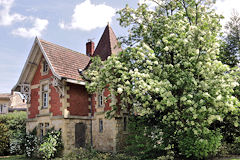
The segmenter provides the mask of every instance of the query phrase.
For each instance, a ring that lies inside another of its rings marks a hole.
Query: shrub
[[[118,154],[107,153],[99,152],[93,149],[89,149],[79,148],[66,155],[65,154],[63,158],[56,159],[59,160],[139,160],[135,157],[126,155],[127,154],[122,154],[118,153]]]
[[[188,132],[179,137],[179,146],[180,152],[186,156],[187,158],[191,157],[195,159],[199,159],[206,158],[210,155],[216,155],[218,149],[221,145],[222,136],[219,131],[211,131],[211,130],[205,133],[201,133],[203,134],[199,136],[196,135],[192,132]]]
[[[24,151],[24,140],[26,128],[26,116],[27,118],[26,112],[15,112],[11,113],[0,115],[0,123],[3,124],[4,124],[7,129],[7,135],[9,142],[9,143],[4,150],[5,150],[4,154],[6,155],[11,154],[22,154]]]
[[[43,141],[40,145],[39,150],[40,153],[44,159],[50,159],[55,157],[60,154],[63,148],[61,133],[60,129],[59,131],[53,130],[49,131],[43,139]]]
[[[1,130],[0,135],[0,155],[4,155],[8,152],[9,144],[9,138],[7,126],[5,124],[1,124],[0,122],[0,132]]]
[[[158,127],[157,126],[153,126],[149,121],[142,117],[138,117],[132,116],[133,117],[129,117],[129,121],[128,126],[129,135],[127,139],[127,143],[126,152],[130,155],[138,157],[138,159],[143,160],[164,159],[171,159],[173,158],[173,154],[174,153],[170,152],[171,146],[170,146],[163,144],[163,134],[162,130]]]
[[[34,154],[38,152],[38,144],[39,140],[36,135],[36,127],[34,130],[26,134],[25,139],[25,153],[27,157],[33,157],[35,156],[36,158],[36,154]]]

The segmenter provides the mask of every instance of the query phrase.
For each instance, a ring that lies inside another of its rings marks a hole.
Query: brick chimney
[[[89,40],[86,44],[86,55],[90,57],[93,56],[95,47],[94,44],[95,43],[91,40]]]

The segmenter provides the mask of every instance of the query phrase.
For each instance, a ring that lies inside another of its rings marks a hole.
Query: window
[[[44,135],[44,128],[43,123],[41,123],[39,124],[40,134],[40,138],[41,140]]]
[[[99,119],[99,132],[102,133],[103,131],[103,120],[101,119]]]
[[[103,95],[104,94],[100,93],[98,95],[98,107],[102,107],[103,105]]]
[[[47,108],[48,106],[48,85],[46,84],[42,86],[42,108]]]
[[[43,136],[47,134],[47,133],[50,128],[49,127],[49,123],[39,123],[39,135],[41,140],[42,140]]]
[[[123,121],[124,120],[123,124],[124,122],[123,129],[125,132],[127,129],[127,117],[124,117]]]
[[[49,72],[48,71],[48,65],[46,61],[44,61],[43,64],[43,73]]]
[[[5,109],[6,106],[7,108],[6,104],[0,104],[0,113],[3,113]]]

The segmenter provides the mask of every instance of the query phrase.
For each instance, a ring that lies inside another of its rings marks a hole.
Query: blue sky
[[[135,8],[138,2],[143,2],[143,0],[66,0],[0,0],[0,56],[1,60],[0,65],[0,93],[10,92],[12,87],[15,85],[19,77],[36,35],[43,39],[83,53],[85,53],[85,44],[88,39],[93,39],[96,45],[104,29],[109,21],[116,35],[118,36],[127,35],[127,30],[120,27],[117,20],[116,10],[123,8],[127,4]],[[240,11],[240,0],[217,0],[217,4],[216,7],[218,12],[222,14],[228,19],[231,15],[231,11],[234,7],[238,11]]]

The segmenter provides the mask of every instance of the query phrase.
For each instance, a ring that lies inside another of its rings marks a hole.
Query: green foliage
[[[39,143],[38,142],[40,141],[37,136],[37,132],[36,134],[37,131],[35,127],[33,130],[33,131],[30,132],[26,134],[25,139],[25,143],[24,141],[25,147],[25,153],[26,157],[36,157],[38,151],[38,147]]]
[[[9,144],[8,145],[6,149],[5,147],[5,155],[9,154],[20,154],[24,153],[24,139],[26,128],[26,119],[27,117],[26,112],[13,112],[15,113],[11,113],[0,115],[0,123],[5,125],[8,131],[7,130],[7,135],[9,140]]]
[[[128,127],[129,135],[127,140],[127,144],[126,151],[129,155],[135,156],[142,160],[147,160],[160,159],[160,157],[167,159],[173,159],[173,155],[170,150],[170,146],[166,147],[163,144],[163,133],[159,126],[155,125],[152,124],[151,121],[147,120],[143,117],[131,116],[130,118],[129,116]],[[163,156],[169,156],[168,158]]]
[[[225,35],[221,44],[221,48],[219,58],[223,63],[229,65],[230,67],[234,67],[238,65],[239,64],[240,52],[240,17],[238,12],[237,11],[233,11],[232,16],[230,19],[229,23],[228,21],[225,27]]]
[[[236,137],[235,136],[234,143],[231,145],[233,145],[232,149],[234,150],[232,150],[233,152],[231,153],[240,155],[240,146],[239,148],[240,144],[240,136]]]
[[[4,155],[8,152],[9,142],[9,138],[8,129],[6,125],[5,124],[1,124],[0,122],[0,132],[1,130],[0,135],[0,155]]]
[[[44,138],[43,137],[43,142],[40,144],[39,151],[43,158],[46,159],[51,159],[55,157],[60,154],[63,148],[61,133],[61,131],[57,131],[52,129],[53,130],[48,131],[48,132]]]
[[[96,150],[90,149],[89,150],[87,149],[79,148],[66,155],[65,154],[63,158],[59,158],[55,160],[139,160],[135,157],[131,157],[124,154],[119,154],[121,153],[116,154],[108,153],[97,152]]]
[[[112,111],[108,114],[113,117],[117,111],[121,108],[142,117],[151,124],[155,124],[159,130],[164,136],[158,134],[158,139],[162,139],[162,148],[168,148],[175,153],[176,156],[190,157],[194,159],[206,158],[215,154],[218,150],[221,144],[221,140],[226,135],[223,128],[227,129],[226,125],[231,124],[234,129],[239,130],[239,102],[234,93],[235,87],[239,85],[236,77],[228,66],[217,60],[220,48],[219,41],[221,26],[219,22],[221,17],[217,15],[212,7],[214,0],[169,0],[157,1],[158,2],[155,10],[148,10],[145,4],[141,5],[136,9],[132,9],[127,6],[119,12],[120,16],[119,20],[121,26],[130,28],[129,36],[124,41],[129,47],[117,55],[110,56],[106,61],[102,62],[96,58],[93,59],[89,69],[84,73],[91,81],[86,83],[87,88],[91,93],[100,91],[107,86],[112,95],[115,95],[120,100],[119,104],[112,104]],[[148,146],[148,142],[140,137],[135,137],[135,141],[141,141],[144,145]],[[143,145],[144,152],[151,154],[155,150],[149,151]],[[135,147],[141,147],[141,143]],[[224,120],[229,120],[225,124]],[[139,130],[144,129],[140,127]]]
[[[181,135],[179,141],[179,146],[180,152],[184,154],[187,158],[192,157],[194,157],[198,159],[202,159],[202,157],[208,157],[208,155],[216,155],[219,147],[221,146],[221,142],[222,136],[219,131],[215,131],[209,130],[208,132],[204,133],[199,136],[194,135],[191,131]]]

